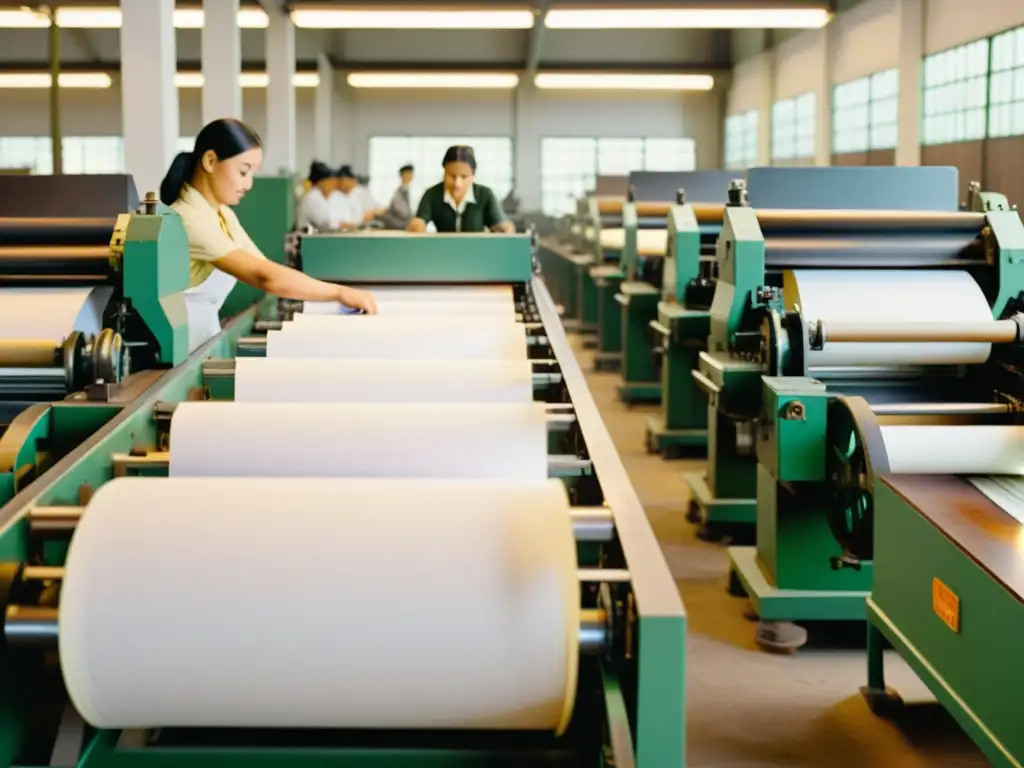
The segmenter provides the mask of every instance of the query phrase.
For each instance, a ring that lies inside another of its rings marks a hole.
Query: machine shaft
[[[830,342],[857,343],[959,343],[967,342],[982,343],[1013,343],[1019,340],[1020,327],[1014,320],[1001,320],[992,322],[970,323],[912,323],[896,325],[877,323],[829,323],[819,320],[816,328],[812,327],[812,348],[818,348]]]
[[[45,368],[57,365],[57,352],[61,346],[61,342],[49,340],[5,340],[0,342],[0,367],[23,368]]]

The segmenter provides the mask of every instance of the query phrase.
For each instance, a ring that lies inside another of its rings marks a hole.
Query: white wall
[[[660,137],[688,137],[696,139],[698,168],[719,168],[722,118],[719,93],[664,94],[660,93],[607,95],[594,92],[538,91],[526,83],[516,91],[437,92],[350,89],[339,71],[333,108],[332,158],[319,158],[333,164],[350,163],[359,171],[368,168],[368,139],[375,135],[492,135],[513,137],[518,191],[526,208],[540,207],[540,142],[545,136]],[[120,90],[116,87],[100,91],[65,91],[62,95],[62,128],[65,135],[121,135]],[[47,135],[49,130],[47,91],[0,91],[0,135]],[[299,170],[306,169],[314,154],[314,89],[296,89],[298,144],[296,158]],[[202,127],[200,90],[180,90],[181,135],[194,135]],[[266,130],[266,90],[245,89],[242,117],[262,133]]]
[[[773,50],[751,56],[735,65],[726,114],[759,109],[760,146],[770,145],[770,104],[775,100],[815,90],[820,94],[817,106],[819,118],[816,140],[819,164],[828,163],[831,131],[825,116],[831,113],[831,86],[897,66],[901,69],[900,106],[900,145],[897,149],[898,163],[915,164],[919,155],[917,123],[920,115],[918,87],[922,56],[1024,25],[1024,3],[1017,0],[867,0],[834,19],[824,30],[811,30],[788,39]]]

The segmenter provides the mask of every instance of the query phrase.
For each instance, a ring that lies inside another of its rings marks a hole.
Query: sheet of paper
[[[102,328],[102,316],[113,295],[113,289],[110,285],[81,288],[70,287],[52,288],[10,288],[0,289],[0,339],[13,340],[49,340],[62,341],[75,330],[90,336],[97,334]]]

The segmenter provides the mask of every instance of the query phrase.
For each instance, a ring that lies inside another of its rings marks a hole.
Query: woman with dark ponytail
[[[185,294],[190,336],[190,349],[197,348],[220,332],[219,310],[238,280],[284,298],[314,301],[337,301],[346,307],[372,314],[377,311],[373,296],[367,292],[314,279],[298,271],[266,259],[242,227],[231,207],[238,204],[251,187],[263,158],[262,142],[254,130],[239,120],[224,118],[209,123],[198,133],[193,151],[178,153],[160,186],[160,200],[182,216],[190,247],[190,286]]]
[[[448,148],[442,161],[444,176],[442,182],[426,190],[421,199],[416,216],[407,226],[408,231],[424,232],[428,223],[433,222],[438,232],[492,232],[515,233],[515,227],[507,218],[494,192],[488,187],[474,182],[477,165],[473,148],[465,145],[456,145]]]

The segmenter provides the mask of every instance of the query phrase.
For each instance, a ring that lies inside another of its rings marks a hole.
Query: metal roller
[[[879,323],[830,323],[820,320],[810,326],[809,335],[812,349],[822,349],[828,342],[857,343],[981,343],[998,344],[1015,343],[1021,340],[1022,325],[1013,319],[976,323],[949,323],[931,322],[894,325]]]
[[[63,341],[51,340],[0,340],[0,368],[43,368],[61,365],[61,350]]]
[[[765,263],[768,268],[806,268],[835,266],[846,268],[909,268],[931,266],[961,267],[976,264],[984,251],[974,249],[974,234],[966,236],[960,233],[943,233],[903,237],[865,237],[859,232],[856,236],[765,237]]]
[[[757,210],[756,215],[763,234],[810,231],[824,233],[853,232],[945,232],[978,235],[985,225],[985,214],[970,212],[907,211],[809,210]]]
[[[109,244],[115,227],[116,220],[104,218],[6,218],[0,217],[0,243],[9,246],[75,246],[92,245],[96,246]]]
[[[56,275],[103,277],[110,271],[111,265],[109,248],[104,246],[9,246],[0,246],[0,276],[6,277],[12,275],[46,277]]]

